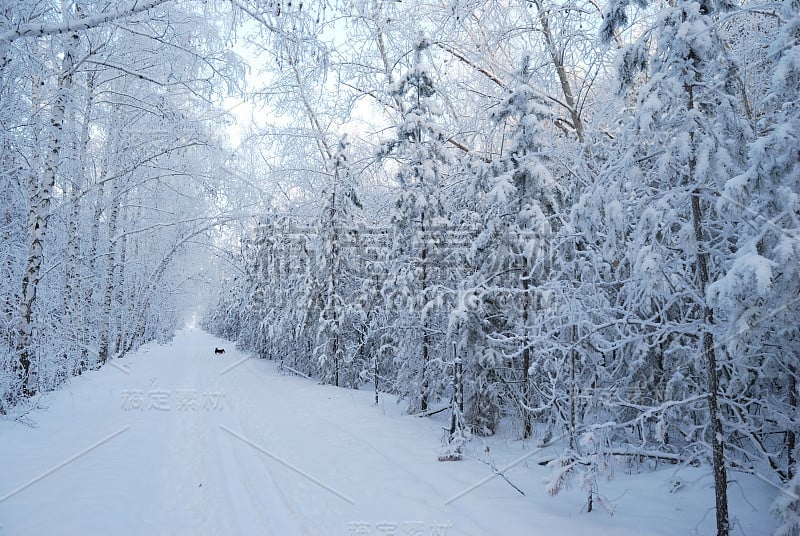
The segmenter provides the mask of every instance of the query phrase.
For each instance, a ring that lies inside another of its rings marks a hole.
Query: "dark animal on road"
[[[223,354],[225,353],[225,349],[223,348],[217,348],[215,347],[214,353],[217,354]]]

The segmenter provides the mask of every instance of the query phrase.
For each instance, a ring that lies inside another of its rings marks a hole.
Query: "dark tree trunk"
[[[707,305],[703,303],[705,327],[703,335],[703,353],[706,359],[706,364],[708,379],[708,403],[711,431],[712,459],[715,489],[717,536],[729,536],[729,523],[727,489],[727,473],[725,465],[723,432],[719,409],[718,395],[719,387],[719,378],[715,348],[714,337],[710,330],[714,322],[712,309]],[[705,293],[709,280],[708,263],[707,254],[703,246],[705,242],[702,224],[702,212],[700,204],[700,190],[694,190],[691,199],[693,224],[698,248],[697,259],[697,268],[701,294],[705,299]]]

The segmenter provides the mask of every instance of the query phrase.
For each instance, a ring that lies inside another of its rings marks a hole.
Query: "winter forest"
[[[195,314],[204,330],[293,374],[375,397],[396,396],[409,415],[436,416],[445,427],[438,460],[459,461],[469,443],[502,433],[548,451],[546,493],[581,488],[590,511],[605,502],[601,485],[620,463],[644,470],[661,464],[705,467],[714,479],[709,494],[717,535],[738,534],[729,504],[730,481],[747,474],[772,484],[777,535],[800,535],[800,2],[796,0],[215,0],[0,0],[0,417],[12,418],[39,396],[156,341],[165,342]]]

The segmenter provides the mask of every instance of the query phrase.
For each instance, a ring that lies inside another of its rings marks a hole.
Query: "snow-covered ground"
[[[707,470],[667,468],[630,475],[623,466],[600,490],[613,505],[613,516],[600,508],[586,514],[584,494],[577,488],[551,498],[542,482],[550,470],[538,465],[536,454],[505,472],[508,479],[526,493],[524,497],[499,477],[475,486],[491,474],[490,460],[500,467],[532,451],[536,444],[502,436],[473,442],[463,462],[437,462],[443,421],[405,416],[391,397],[384,397],[379,407],[372,406],[372,394],[318,385],[306,379],[279,374],[275,363],[248,358],[228,343],[195,329],[185,329],[167,346],[149,345],[120,362],[72,380],[64,389],[39,399],[39,408],[21,418],[34,426],[7,419],[0,422],[0,535],[244,534],[473,535],[553,534],[664,535],[714,534],[712,482]],[[734,534],[770,534],[775,526],[768,509],[776,491],[767,484],[745,475],[732,474],[730,490]],[[225,346],[225,355],[214,356],[216,346]],[[675,479],[684,484],[671,493]]]

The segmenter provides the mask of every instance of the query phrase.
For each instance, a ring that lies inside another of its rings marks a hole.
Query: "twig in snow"
[[[525,493],[517,486],[509,480],[501,470],[497,468],[495,463],[493,459],[489,455],[488,461],[484,460],[480,460],[484,463],[490,466],[494,474],[499,476],[503,478],[510,486],[522,495],[525,496]],[[489,454],[489,447],[487,446],[485,450],[486,453]]]

